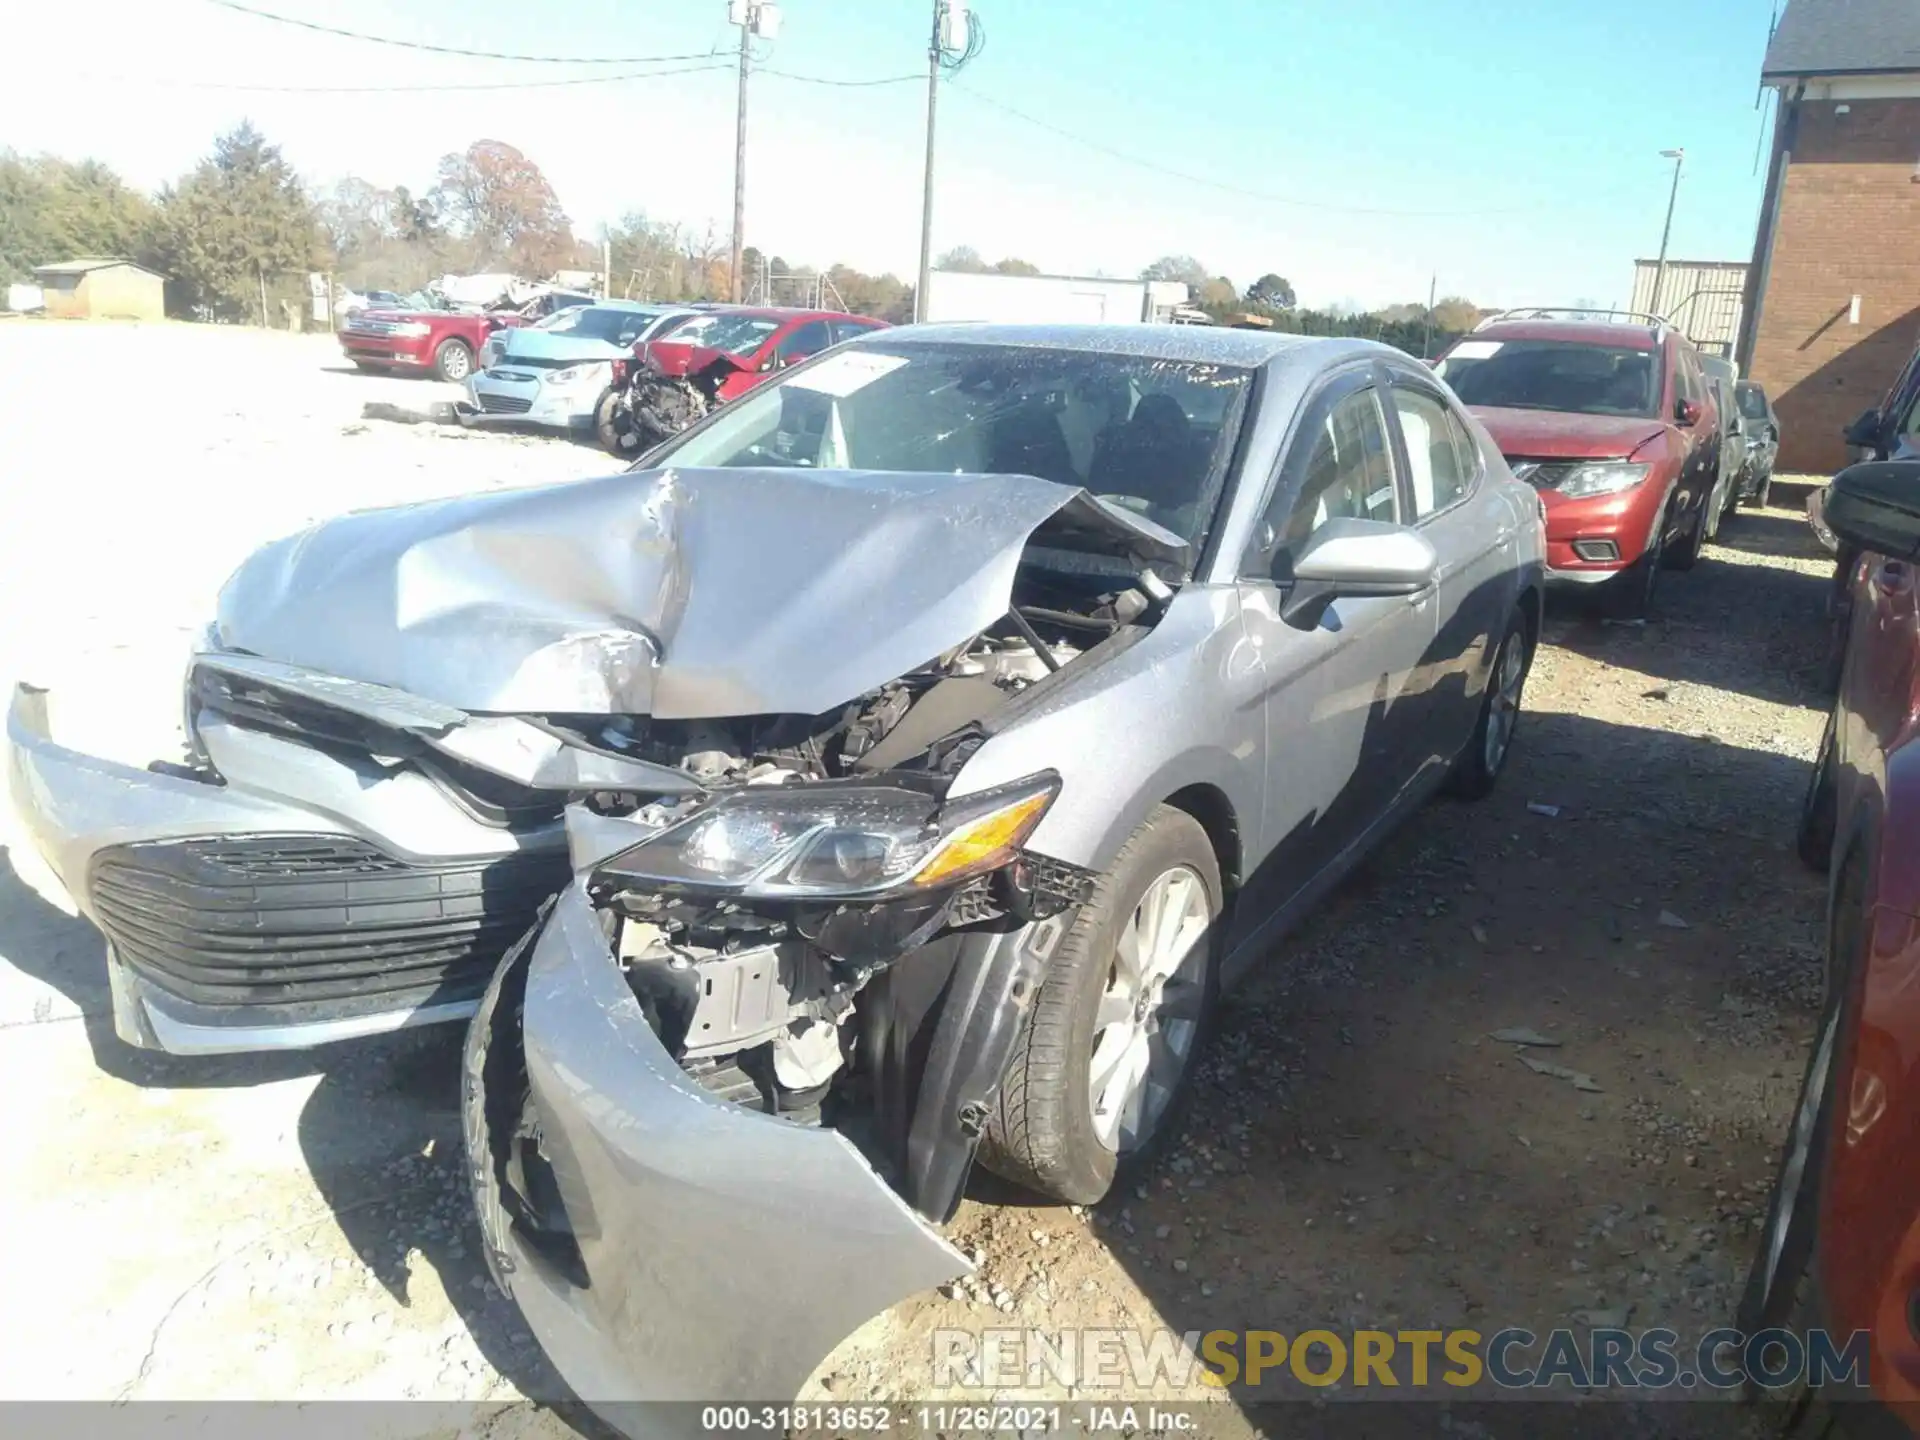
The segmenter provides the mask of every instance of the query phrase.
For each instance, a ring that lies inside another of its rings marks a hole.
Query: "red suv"
[[[1452,346],[1434,367],[1489,430],[1516,476],[1537,488],[1546,509],[1549,583],[1598,587],[1612,612],[1632,618],[1648,614],[1660,568],[1690,569],[1705,535],[1707,502],[1718,476],[1721,426],[1695,347],[1654,316],[1624,321],[1550,318],[1557,312],[1534,310],[1495,317]]]
[[[653,360],[669,376],[699,375],[720,364],[726,371],[717,388],[716,400],[727,401],[758,385],[777,370],[819,354],[840,341],[887,325],[885,321],[846,313],[786,308],[730,307],[684,323],[667,338],[636,346],[636,354]]]
[[[1838,1348],[1857,1342],[1865,1351],[1864,1377],[1874,1399],[1920,1434],[1920,1064],[1920,764],[1920,518],[1920,460],[1861,463],[1839,473],[1827,490],[1826,521],[1853,554],[1851,617],[1838,695],[1810,776],[1798,837],[1801,857],[1828,879],[1826,1001],[1737,1322],[1749,1334],[1784,1324],[1800,1335],[1822,1328]],[[1845,1433],[1885,1433],[1887,1429],[1853,1425]],[[1872,1418],[1853,1406],[1855,1421]]]

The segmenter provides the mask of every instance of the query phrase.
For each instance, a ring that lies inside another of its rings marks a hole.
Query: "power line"
[[[904,83],[924,83],[926,77],[922,74],[914,74],[864,79],[852,79],[806,75],[766,66],[759,66],[757,73],[815,85],[854,88],[886,86]]]
[[[712,52],[663,56],[619,57],[569,57],[498,52],[447,46],[369,34],[266,11],[231,0],[208,0],[211,4],[238,13],[319,33],[371,43],[461,57],[531,63],[581,65],[668,63],[712,58]]]
[[[1517,214],[1544,208],[1539,206],[1516,209],[1473,208],[1469,210],[1435,211],[1349,206],[1307,200],[1239,186],[1180,170],[1114,147],[1063,128],[982,93],[955,80],[954,87],[977,102],[1056,135],[1129,164],[1216,191],[1292,207],[1336,213],[1405,218],[1438,218]]]
[[[675,69],[522,81],[468,82],[433,84],[295,86],[230,82],[179,80],[159,76],[125,77],[102,77],[118,83],[159,85],[164,87],[229,92],[286,94],[357,94],[511,90],[613,84],[730,69],[730,62],[723,61]]]

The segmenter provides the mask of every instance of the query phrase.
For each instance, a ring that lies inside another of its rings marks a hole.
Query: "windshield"
[[[620,308],[584,306],[561,311],[541,327],[557,334],[567,334],[614,343],[628,343],[643,330],[652,317],[649,313]]]
[[[1576,342],[1541,340],[1465,340],[1434,367],[1467,405],[1648,418],[1657,412],[1659,374],[1656,351]]]
[[[738,357],[752,354],[782,323],[777,319],[722,313],[699,315],[671,332],[673,342],[712,348]]]
[[[966,474],[1025,474],[1088,490],[1197,544],[1220,492],[1252,377],[1250,369],[1113,354],[1020,346],[874,343],[841,350],[731,403],[711,421],[645,459],[648,466],[796,467]]]
[[[1768,414],[1765,394],[1758,386],[1750,384],[1741,384],[1736,387],[1737,400],[1741,412],[1745,417],[1753,419],[1766,419]]]
[[[548,330],[556,328],[564,322],[570,322],[578,307],[573,307],[555,312],[521,328],[537,330]]]

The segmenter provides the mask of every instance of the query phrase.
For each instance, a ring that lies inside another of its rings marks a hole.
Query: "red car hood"
[[[1666,428],[1658,419],[1607,416],[1499,407],[1474,406],[1469,409],[1484,424],[1504,455],[1534,458],[1600,459],[1626,457]]]

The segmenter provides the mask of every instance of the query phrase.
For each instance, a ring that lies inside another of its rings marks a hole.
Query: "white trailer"
[[[1005,323],[1131,323],[1167,321],[1189,299],[1187,286],[1178,282],[1148,282],[1057,276],[1029,276],[934,270],[929,277],[927,304],[921,317],[928,322],[979,321]]]

